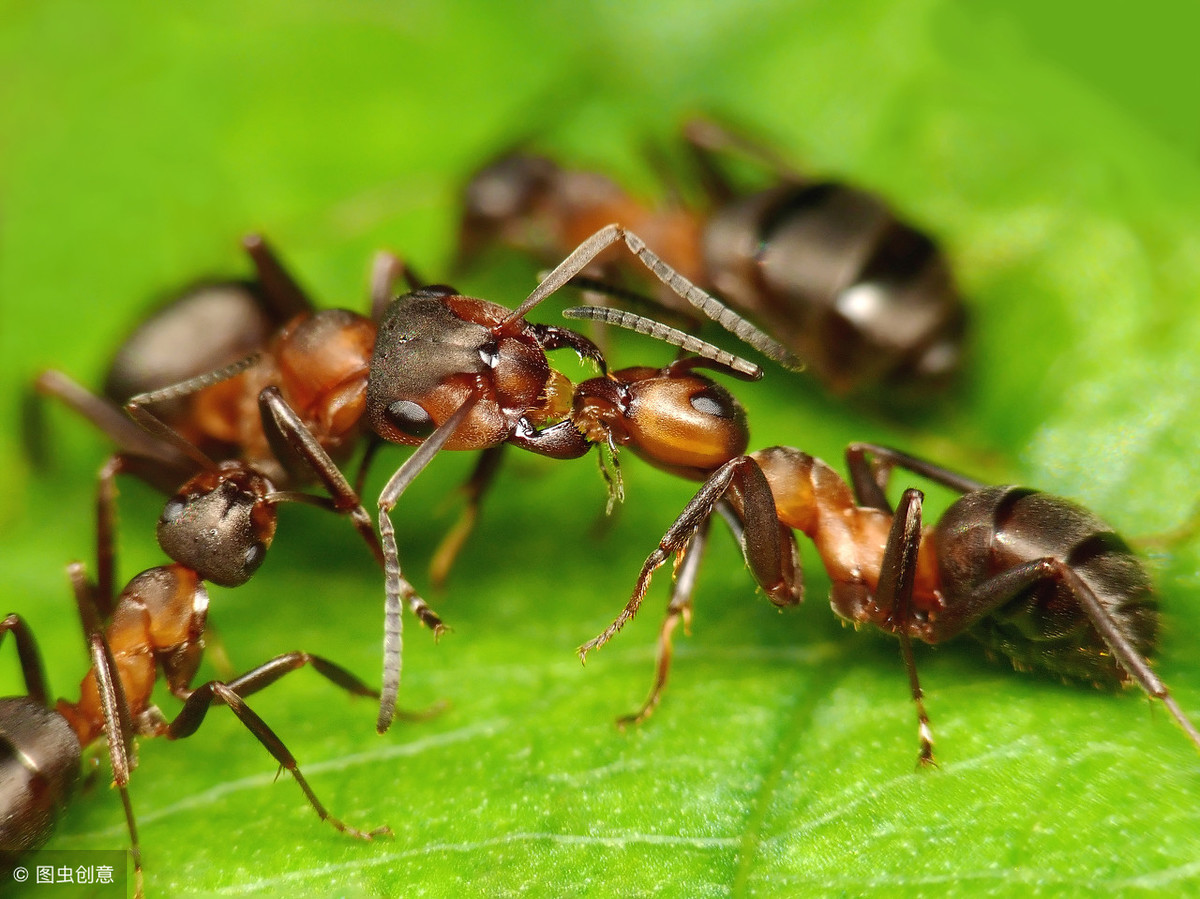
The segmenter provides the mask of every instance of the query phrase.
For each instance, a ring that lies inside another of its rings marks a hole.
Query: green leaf
[[[734,114],[800,164],[877,190],[944,240],[969,298],[973,332],[969,380],[960,393],[922,417],[894,423],[826,397],[809,381],[773,370],[761,385],[735,385],[750,411],[756,445],[795,444],[836,464],[849,440],[889,442],[991,480],[1018,480],[1086,503],[1132,538],[1168,531],[1186,521],[1200,490],[1196,472],[1200,174],[1192,109],[1176,54],[1146,47],[1147,25],[1094,34],[1014,4],[855,0],[840,4],[555,4],[529,16],[466,0],[427,6],[335,3],[8,4],[0,37],[2,390],[0,572],[6,606],[27,616],[39,636],[54,689],[70,697],[87,666],[62,565],[91,555],[92,477],[107,447],[62,409],[48,410],[51,460],[35,471],[18,445],[18,395],[37,370],[52,365],[96,386],[111,351],[156,295],[205,273],[243,271],[235,241],[251,229],[267,232],[322,303],[363,308],[368,254],[390,246],[435,278],[447,276],[458,187],[476,164],[530,136],[575,165],[600,167],[650,191],[656,180],[639,153],[695,110]],[[221,708],[185,743],[144,740],[132,789],[151,894],[670,895],[1184,894],[1200,889],[1200,773],[1196,753],[1163,710],[1134,692],[1113,696],[1014,672],[967,641],[917,649],[941,767],[915,773],[915,718],[895,643],[840,627],[823,603],[828,581],[806,548],[810,602],[781,615],[759,597],[730,541],[717,537],[701,578],[693,637],[679,639],[671,688],[654,718],[628,734],[612,726],[649,685],[665,571],[640,618],[581,669],[572,651],[617,613],[645,556],[695,488],[627,460],[627,503],[606,527],[603,486],[592,462],[558,463],[513,452],[446,593],[429,597],[455,630],[438,644],[409,622],[402,696],[411,708],[449,700],[438,718],[373,734],[374,708],[301,671],[253,699],[333,813],[358,826],[391,825],[396,839],[364,846],[324,826],[246,731]],[[379,664],[381,579],[348,526],[313,509],[286,509],[272,557],[248,586],[213,592],[211,620],[239,670],[291,649],[319,652],[374,680]],[[1151,559],[1164,612],[1157,668],[1192,718],[1200,717],[1200,681],[1187,634],[1200,632],[1200,551],[1190,538]],[[417,483],[396,517],[406,570],[424,587],[424,563],[458,510],[453,493],[471,460],[447,453]],[[52,848],[118,848],[127,842],[119,800],[99,776],[61,823]],[[161,561],[150,532],[162,499],[133,483],[123,490],[122,576]],[[512,268],[465,286],[512,306],[529,290],[529,271]],[[637,339],[618,340],[617,365],[662,358],[662,351]],[[368,498],[402,456],[384,453]],[[2,662],[4,692],[20,692],[15,663]]]

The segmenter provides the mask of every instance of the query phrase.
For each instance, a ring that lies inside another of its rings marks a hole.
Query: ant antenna
[[[744,380],[752,381],[761,379],[764,373],[759,366],[692,335],[647,317],[623,310],[598,306],[579,306],[565,309],[562,314],[565,318],[593,320],[640,333],[690,352],[723,366]]]

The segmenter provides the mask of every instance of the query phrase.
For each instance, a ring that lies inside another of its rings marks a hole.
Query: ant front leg
[[[471,395],[450,417],[433,431],[391,477],[380,495],[378,523],[384,552],[385,584],[385,610],[383,675],[376,731],[381,734],[387,731],[394,717],[401,673],[403,620],[401,613],[401,602],[406,600],[412,612],[438,636],[446,629],[443,623],[402,574],[394,528],[389,514],[402,494],[449,440],[474,408],[477,398]]]
[[[289,472],[312,472],[330,494],[328,499],[295,492],[278,492],[271,495],[275,501],[296,501],[325,506],[348,517],[381,566],[384,559],[382,549],[371,522],[358,494],[336,464],[300,417],[283,398],[278,387],[268,386],[261,391],[258,399],[261,418],[266,436],[274,454]]]
[[[679,623],[683,623],[685,635],[690,635],[693,608],[692,599],[699,568],[707,543],[711,522],[711,515],[699,523],[676,569],[672,593],[658,638],[655,680],[644,704],[635,712],[617,719],[617,725],[621,728],[639,724],[649,717],[658,705],[669,678],[669,672],[673,657],[672,635]]]
[[[131,853],[135,871],[135,896],[143,896],[143,873],[137,828],[128,789],[131,771],[136,765],[133,737],[135,729],[123,682],[110,648],[100,627],[99,618],[83,566],[77,562],[67,566],[85,636],[104,720],[104,731],[113,774],[113,783],[120,793],[130,838]]]
[[[463,546],[475,527],[484,496],[493,484],[503,456],[504,444],[485,449],[480,455],[469,479],[461,488],[466,497],[466,504],[459,518],[443,538],[434,553],[430,565],[430,577],[435,589],[442,589]]]
[[[727,497],[743,527],[740,541],[745,559],[756,581],[776,606],[796,605],[803,600],[803,576],[789,530],[779,522],[771,489],[762,470],[752,457],[742,456],[728,462],[712,474],[670,527],[653,553],[647,558],[626,607],[605,631],[578,649],[582,661],[587,653],[604,645],[638,612],[654,572],[673,554],[685,551],[699,529]],[[659,675],[643,713],[647,714],[658,701],[670,663],[669,637],[674,627],[670,617],[683,618],[689,605],[693,574],[686,559],[681,569],[687,579],[684,592],[676,594],[668,611],[668,620],[660,637]],[[640,713],[631,718],[645,717]]]
[[[293,755],[278,736],[244,701],[243,697],[269,686],[286,674],[308,664],[333,683],[354,695],[375,696],[375,692],[343,668],[323,658],[300,652],[294,652],[276,658],[229,683],[210,681],[190,692],[180,713],[162,731],[163,735],[172,740],[185,738],[194,734],[203,721],[210,706],[215,702],[226,705],[266,749],[280,765],[291,773],[319,817],[339,831],[363,840],[392,835],[390,828],[384,826],[368,831],[359,830],[332,816],[317,797],[302,774]]]

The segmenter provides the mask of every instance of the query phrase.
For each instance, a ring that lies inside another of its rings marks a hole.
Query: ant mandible
[[[947,261],[932,239],[900,218],[879,197],[846,184],[803,177],[772,152],[705,120],[690,122],[683,132],[709,201],[704,209],[678,204],[655,207],[637,199],[600,174],[564,169],[545,157],[509,154],[479,171],[464,190],[459,262],[466,265],[490,244],[498,243],[535,253],[544,261],[553,261],[605,221],[619,221],[631,227],[688,278],[754,318],[795,353],[836,394],[878,391],[912,401],[946,385],[960,369],[966,314]],[[771,172],[778,184],[750,194],[735,190],[720,161],[722,155],[748,156]],[[607,278],[610,265],[592,271]]]
[[[827,464],[794,448],[778,446],[733,458],[714,471],[646,560],[626,608],[605,631],[579,648],[581,658],[605,644],[638,611],[654,571],[676,552],[685,555],[660,634],[656,680],[644,705],[620,723],[640,723],[658,704],[669,674],[672,632],[680,620],[691,621],[691,594],[700,552],[714,510],[731,520],[753,577],[776,606],[795,605],[803,599],[803,583],[792,528],[811,538],[832,582],[831,603],[835,613],[857,624],[869,624],[898,637],[918,716],[921,765],[933,762],[933,740],[911,644],[914,638],[933,644],[967,633],[1020,668],[1039,668],[1068,679],[1114,688],[1133,679],[1149,696],[1160,699],[1198,750],[1200,733],[1145,660],[1156,644],[1158,613],[1149,575],[1125,542],[1094,514],[1067,500],[1022,487],[990,486],[894,449],[856,442],[846,452],[852,490]],[[933,527],[922,526],[922,491],[910,487],[894,512],[884,492],[894,468],[906,470],[962,494]]]

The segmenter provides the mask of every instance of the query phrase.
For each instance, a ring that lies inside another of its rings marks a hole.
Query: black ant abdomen
[[[543,262],[555,261],[604,221],[619,221],[638,232],[656,252],[684,276],[746,314],[786,346],[833,392],[895,398],[909,405],[927,403],[930,392],[945,388],[961,368],[967,316],[947,259],[933,239],[901,217],[880,196],[840,182],[810,179],[790,169],[772,152],[702,120],[684,129],[705,193],[705,202],[688,205],[647,203],[598,173],[566,169],[543,157],[520,153],[502,157],[477,172],[464,191],[459,256],[464,265],[493,243],[535,253]],[[725,156],[751,157],[775,182],[775,186],[749,191],[737,188],[725,171]],[[620,275],[610,254],[598,259],[587,274],[607,282]],[[653,299],[678,311],[685,307],[661,290]]]
[[[768,324],[772,333],[798,353],[835,392],[855,392],[877,383],[903,384],[910,388],[944,386],[960,368],[965,325],[965,310],[944,256],[929,237],[901,220],[876,196],[835,181],[787,185],[752,195],[715,210],[703,232],[703,254],[712,288],[728,301]]]
[[[1105,621],[1115,629],[1138,657],[1149,657],[1156,646],[1158,610],[1150,576],[1124,540],[1094,513],[1059,497],[1022,488],[994,487],[969,493],[950,507],[937,524],[935,533],[944,592],[949,596],[968,596],[996,575],[1017,570],[1037,560],[1056,559],[1077,577],[1101,606]],[[1067,679],[1112,688],[1128,682],[1131,674],[1122,667],[1079,599],[1077,590],[1069,582],[1048,579],[1039,581],[982,618],[967,631],[987,647],[1011,659],[1017,668],[1045,670]]]
[[[30,696],[0,698],[0,873],[6,873],[19,856],[44,844],[74,794],[81,776],[82,750],[78,739],[64,717]]]

